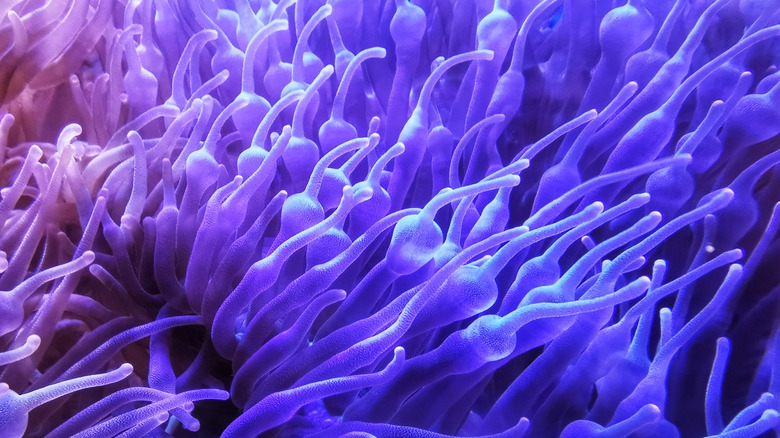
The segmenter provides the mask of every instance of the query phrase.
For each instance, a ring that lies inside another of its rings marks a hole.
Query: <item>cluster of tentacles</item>
[[[780,4],[773,0],[278,0],[3,0],[0,5],[0,262],[0,435],[6,437],[413,437],[478,436],[507,437],[759,437],[778,431],[780,386],[780,207]]]

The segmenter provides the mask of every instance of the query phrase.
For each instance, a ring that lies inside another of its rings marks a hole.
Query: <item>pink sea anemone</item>
[[[780,7],[775,0],[495,0],[6,0],[0,4],[0,395],[0,435],[12,437],[328,437],[467,436],[516,437],[754,437],[775,435],[780,421],[779,245],[780,157]]]

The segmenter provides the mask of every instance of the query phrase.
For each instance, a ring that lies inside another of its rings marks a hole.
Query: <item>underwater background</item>
[[[773,437],[780,432],[780,73],[780,0],[0,0],[0,437],[477,437]]]

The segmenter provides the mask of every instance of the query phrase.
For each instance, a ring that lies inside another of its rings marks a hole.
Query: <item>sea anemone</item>
[[[0,324],[0,435],[7,437],[449,437],[759,437],[780,433],[780,239],[780,71],[780,4],[774,0],[278,0],[6,0],[0,3]]]

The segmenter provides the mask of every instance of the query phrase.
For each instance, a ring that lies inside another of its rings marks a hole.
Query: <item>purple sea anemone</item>
[[[153,0],[1,0],[0,7],[0,422],[1,437],[450,437],[766,437],[780,433],[780,202],[780,2],[773,0]]]

